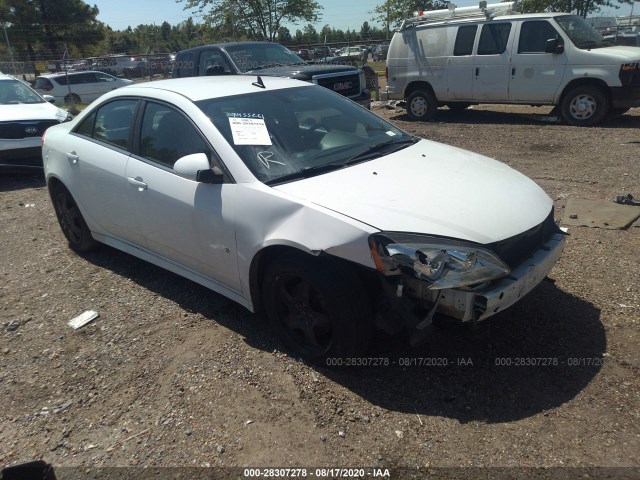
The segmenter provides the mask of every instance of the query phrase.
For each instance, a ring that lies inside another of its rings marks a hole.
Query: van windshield
[[[590,25],[582,18],[576,15],[566,15],[553,18],[567,35],[575,46],[580,49],[590,50],[591,49],[607,47],[612,45],[612,43],[604,39],[600,33]]]

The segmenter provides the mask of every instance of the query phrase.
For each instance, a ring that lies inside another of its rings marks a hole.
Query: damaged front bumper
[[[442,314],[462,322],[474,323],[484,320],[514,304],[528,293],[544,279],[561,255],[566,241],[566,233],[559,231],[549,237],[538,249],[511,271],[510,275],[498,280],[483,283],[474,287],[440,290],[429,289],[426,282],[404,275],[399,283],[394,286],[388,284],[384,289],[393,309],[400,307],[403,311],[402,317],[409,330],[421,330],[430,324],[434,314]],[[421,316],[415,312],[422,312]]]

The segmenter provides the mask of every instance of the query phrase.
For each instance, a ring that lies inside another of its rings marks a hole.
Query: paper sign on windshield
[[[230,125],[234,143],[237,145],[272,145],[264,119],[258,118],[229,118]]]

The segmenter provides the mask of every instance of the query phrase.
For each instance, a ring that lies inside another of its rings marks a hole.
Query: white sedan
[[[291,79],[248,76],[216,76],[159,81],[122,88],[102,97],[69,123],[48,129],[44,142],[43,155],[48,189],[62,229],[72,249],[84,252],[103,242],[193,280],[255,311],[264,309],[285,346],[296,354],[323,365],[364,354],[375,326],[394,332],[404,328],[417,337],[437,314],[468,322],[477,322],[505,309],[527,294],[545,277],[561,254],[565,237],[554,222],[552,201],[537,184],[504,164],[473,153],[412,136],[356,104],[324,88]]]

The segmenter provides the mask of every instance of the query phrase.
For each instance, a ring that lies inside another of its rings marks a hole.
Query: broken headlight
[[[477,244],[423,235],[388,232],[383,232],[369,236],[369,242],[373,259],[378,270],[385,276],[399,275],[403,273],[412,275],[430,284],[428,288],[435,289],[455,288],[472,285],[500,278],[510,274],[510,268],[492,252]]]

